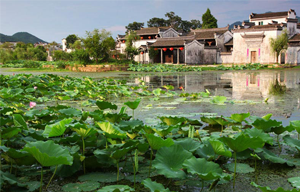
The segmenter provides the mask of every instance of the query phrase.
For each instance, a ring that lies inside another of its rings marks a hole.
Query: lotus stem
[[[117,160],[117,183],[119,179],[119,162]]]
[[[279,139],[279,135],[277,135],[277,140],[279,148],[279,155],[281,152],[281,147]]]
[[[202,178],[202,187],[200,191],[201,192],[202,192],[202,191],[204,187],[204,180]]]
[[[41,166],[41,175],[40,186],[40,190],[38,191],[42,192],[42,188],[43,184],[42,185],[43,181],[43,166]]]
[[[133,120],[134,118],[134,109],[133,111]]]
[[[255,157],[255,181],[257,184],[257,161]]]
[[[82,146],[83,144],[82,154],[84,157],[85,151],[85,146],[84,137],[82,137]],[[83,161],[83,165],[84,175],[86,173],[85,166],[85,158]]]
[[[12,173],[12,171],[13,163],[11,161],[10,173]]]
[[[134,175],[134,188],[135,190],[136,178],[136,173],[135,164],[133,160],[132,155],[131,158],[133,167]]]
[[[300,137],[300,133],[298,133],[298,141]]]
[[[220,137],[222,135],[223,129],[223,125],[221,125],[221,130]]]
[[[151,152],[150,159],[149,171],[148,176],[150,179],[150,173],[152,164],[152,160],[153,152],[152,148],[150,148]]]
[[[237,161],[236,163],[237,159],[236,156],[236,152],[234,152],[235,157],[235,161],[234,174],[233,184],[233,188],[235,188],[235,184],[236,172],[236,167]]]
[[[47,185],[46,188],[47,189],[55,175],[58,167],[58,166],[57,164],[54,172],[51,178],[50,179],[50,180]]]

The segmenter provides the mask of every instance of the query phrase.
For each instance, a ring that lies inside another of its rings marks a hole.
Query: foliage
[[[207,10],[202,16],[202,28],[205,29],[212,28],[216,28],[218,27],[217,23],[217,19],[211,14],[211,12],[209,8],[207,8]]]
[[[133,46],[133,42],[140,39],[140,38],[136,33],[135,31],[132,31],[126,35],[126,48],[125,50],[127,54],[127,57],[131,59],[129,60],[133,60],[135,55],[138,55],[139,53],[138,49],[137,48]]]
[[[67,36],[66,39],[66,45],[69,50],[75,42],[79,39],[75,34],[71,34]]]
[[[126,34],[128,34],[128,32],[139,30],[144,26],[144,23],[142,22],[138,22],[134,21],[133,23],[129,23],[126,27],[125,25],[126,30]]]
[[[279,35],[276,39],[272,38],[270,38],[270,44],[271,50],[275,55],[276,59],[276,63],[278,63],[278,59],[279,55],[282,50],[287,49],[288,43],[288,35],[286,30],[284,31],[283,31],[281,35]]]
[[[154,49],[153,47],[150,47],[149,51],[149,55],[150,59],[153,59],[151,60],[156,59],[154,58],[158,55],[159,51]]]
[[[148,21],[147,22],[148,27],[164,27],[169,26],[169,22],[166,20],[162,18],[152,17],[154,18],[152,18]]]
[[[83,39],[84,46],[89,54],[90,57],[94,57],[93,58],[98,64],[98,60],[104,60],[109,58],[109,51],[115,47],[115,43],[112,37],[110,37],[111,35],[111,33],[103,29],[101,32],[97,29],[93,29],[95,30],[91,32],[86,31],[86,37],[87,38]]]

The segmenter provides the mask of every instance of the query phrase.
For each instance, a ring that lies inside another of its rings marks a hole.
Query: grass
[[[35,72],[54,72],[52,71],[59,72],[66,72],[66,71],[70,72],[70,70],[63,69],[59,69],[43,68],[16,68],[10,69],[12,68],[6,68],[7,70],[7,72],[25,72],[29,71],[33,72],[37,71]]]

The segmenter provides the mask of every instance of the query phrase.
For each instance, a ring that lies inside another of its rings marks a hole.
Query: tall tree
[[[202,26],[200,20],[198,20],[194,19],[190,21],[191,24],[191,28],[194,29],[201,28]]]
[[[125,51],[127,52],[127,56],[132,60],[133,60],[135,55],[139,54],[138,50],[137,48],[133,46],[134,41],[141,39],[139,38],[141,37],[137,35],[135,31],[131,31],[129,35],[128,33],[126,36],[126,47]]]
[[[177,15],[174,15],[176,14],[172,11],[167,13],[166,12],[165,17],[169,18],[168,19],[168,25],[177,30],[180,25],[182,21],[182,18]]]
[[[285,31],[275,39],[274,38],[270,38],[270,42],[271,50],[274,54],[275,52],[276,59],[276,63],[278,63],[278,59],[279,55],[282,50],[287,49],[288,43],[288,37],[286,29]]]
[[[148,27],[159,27],[168,26],[168,23],[170,23],[166,20],[162,18],[159,18],[155,17],[153,18],[148,21],[147,22]]]
[[[130,23],[126,26],[124,27],[127,29],[126,34],[130,31],[140,30],[144,25],[144,23],[142,22],[135,22],[135,21],[132,23]]]
[[[113,49],[115,45],[113,38],[111,37],[111,33],[107,31],[104,28],[101,32],[97,29],[93,30],[95,31],[89,32],[87,30],[86,34],[86,38],[84,40],[83,38],[84,45],[90,56],[94,58],[97,64],[99,59],[101,60],[107,58],[109,54],[110,49]]]
[[[218,27],[217,23],[217,19],[212,15],[209,8],[208,8],[206,12],[202,15],[202,28],[206,29],[211,28],[216,28]]]
[[[67,43],[66,44],[67,48],[71,48],[71,45],[75,43],[77,39],[78,41],[79,38],[74,34],[70,34],[72,35],[68,35],[66,39]]]

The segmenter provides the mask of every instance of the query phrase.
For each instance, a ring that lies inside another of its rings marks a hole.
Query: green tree
[[[86,35],[88,36],[84,39],[83,40],[84,46],[91,57],[93,57],[97,64],[99,59],[102,60],[109,57],[109,51],[115,47],[115,43],[112,37],[111,38],[111,33],[107,31],[104,28],[101,32],[97,29],[93,30],[95,31],[89,32],[87,30]]]
[[[202,28],[206,29],[211,28],[216,28],[218,27],[217,23],[217,19],[212,15],[209,8],[208,8],[206,12],[202,15]]]
[[[135,21],[132,23],[130,23],[126,26],[124,27],[127,29],[126,34],[130,31],[140,30],[144,25],[144,23],[142,22],[135,22]]]
[[[194,19],[190,21],[191,23],[191,28],[194,29],[201,28],[202,26],[201,22],[199,21],[201,20],[198,20]]]
[[[275,39],[274,38],[270,38],[270,41],[271,51],[275,54],[276,58],[276,63],[278,63],[278,59],[279,55],[282,50],[287,49],[288,43],[288,37],[286,29],[285,31]]]
[[[157,55],[158,55],[159,51],[154,49],[153,47],[150,47],[149,52],[149,56],[153,61]]]
[[[86,66],[86,64],[88,64],[90,60],[89,53],[84,49],[77,49],[73,52],[72,52],[74,59],[74,60],[78,61]]]
[[[71,48],[71,45],[75,43],[75,41],[79,39],[75,34],[70,34],[72,35],[68,35],[66,39],[66,44],[67,48]]]
[[[159,18],[155,17],[153,18],[148,21],[147,22],[148,27],[159,27],[168,26],[168,23],[170,23],[166,20],[162,18]]]
[[[77,49],[82,49],[82,44],[81,40],[76,40],[72,45],[71,47],[76,50]]]
[[[131,31],[130,33],[126,35],[126,44],[125,42],[126,47],[125,51],[127,52],[127,56],[132,60],[134,59],[134,56],[139,54],[139,52],[137,48],[133,46],[134,41],[141,39],[139,38],[141,37],[137,35],[135,31]]]
[[[168,26],[170,26],[176,30],[178,30],[180,25],[182,22],[182,18],[177,15],[174,15],[176,14],[172,11],[167,13],[166,12],[165,17],[169,18],[168,19]]]

